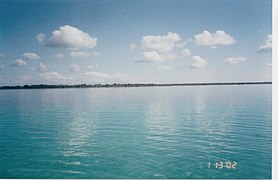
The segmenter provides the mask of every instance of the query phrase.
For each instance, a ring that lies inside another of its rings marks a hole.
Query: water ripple
[[[128,88],[104,89],[86,89],[11,91],[0,91],[0,155],[0,178],[152,178],[156,179],[167,178],[236,178],[271,178],[271,95],[269,90],[272,86],[246,86],[230,87],[215,87]],[[218,161],[235,161],[239,164],[236,170],[221,170],[213,168],[208,169],[208,162],[214,163]]]

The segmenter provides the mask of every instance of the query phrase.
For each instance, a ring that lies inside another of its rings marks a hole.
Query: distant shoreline
[[[268,84],[272,84],[272,82],[231,82],[227,83],[166,83],[162,84],[150,83],[132,83],[122,84],[118,83],[108,84],[87,84],[67,85],[62,85],[64,84],[58,85],[49,85],[45,84],[33,85],[13,86],[2,86],[1,85],[0,90],[13,89],[55,89],[74,88],[108,88],[127,87],[152,87],[171,86],[193,86],[222,85],[253,85]]]

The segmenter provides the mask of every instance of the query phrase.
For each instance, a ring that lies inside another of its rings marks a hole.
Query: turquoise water
[[[185,87],[156,87],[122,88],[77,89],[0,90],[0,178],[190,178],[271,178],[271,85],[244,85],[242,86],[207,86]],[[236,169],[208,167],[208,162],[213,162],[228,161],[237,162]]]

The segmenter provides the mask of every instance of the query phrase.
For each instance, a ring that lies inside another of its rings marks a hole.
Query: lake
[[[271,168],[272,98],[271,85],[233,85],[228,86],[199,86],[165,87],[111,88],[57,89],[0,90],[0,178],[155,178],[183,178],[188,179],[203,178],[258,178],[271,179]],[[234,163],[235,167],[221,165],[221,162]]]

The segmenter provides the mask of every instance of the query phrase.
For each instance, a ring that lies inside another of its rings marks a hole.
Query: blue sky
[[[0,0],[0,85],[47,84],[114,83],[151,83],[220,82],[245,81],[271,81],[271,70],[272,64],[271,55],[272,47],[271,0],[137,0],[75,0],[44,1],[40,0]]]

